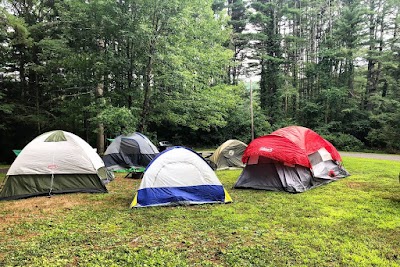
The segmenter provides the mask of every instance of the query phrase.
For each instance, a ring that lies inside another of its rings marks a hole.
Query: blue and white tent
[[[233,201],[221,183],[212,169],[202,157],[190,149],[182,147],[174,147],[160,153],[147,167],[138,191],[131,204],[131,207],[164,206],[186,205],[212,203],[228,203]]]

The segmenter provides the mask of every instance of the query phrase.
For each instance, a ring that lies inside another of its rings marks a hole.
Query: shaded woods
[[[255,135],[259,136],[286,125],[296,124],[311,128],[330,140],[340,149],[356,149],[371,148],[397,152],[400,148],[400,109],[399,0],[334,1],[330,0],[211,1],[169,0],[108,0],[96,1],[62,0],[3,1],[0,10],[0,162],[12,160],[11,149],[20,149],[38,134],[54,129],[63,129],[81,136],[102,151],[105,137],[113,137],[122,132],[142,131],[154,140],[169,140],[174,143],[192,146],[213,146],[233,137],[248,143],[251,137],[249,77],[258,77],[259,83],[254,88],[254,113]]]

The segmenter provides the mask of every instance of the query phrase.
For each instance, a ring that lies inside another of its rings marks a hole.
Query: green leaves
[[[136,127],[138,120],[137,114],[135,114],[129,109],[125,107],[118,107],[106,106],[101,109],[103,109],[96,117],[92,119],[93,122],[98,123],[100,122],[104,124],[104,126],[108,132],[113,133],[121,133],[126,134],[131,133],[136,131]]]
[[[30,35],[27,25],[23,19],[10,14],[7,14],[7,18],[8,22],[7,25],[11,27],[11,29],[8,33],[10,40],[10,45],[15,46],[26,48],[30,47],[32,45],[33,41]]]
[[[39,0],[25,1],[5,1],[6,8],[0,8],[0,69],[4,100],[0,105],[0,112],[8,118],[1,122],[3,128],[13,132],[30,132],[29,139],[50,128],[64,128],[87,136],[94,131],[96,123],[104,122],[107,134],[120,133],[122,126],[151,131],[151,135],[183,141],[189,133],[196,136],[196,142],[219,143],[233,135],[248,138],[248,97],[240,87],[230,87],[240,83],[239,77],[244,73],[254,72],[260,75],[260,89],[255,96],[256,128],[259,135],[286,124],[300,124],[314,128],[325,128],[353,135],[376,146],[376,140],[386,140],[378,146],[395,148],[396,137],[390,124],[397,123],[397,112],[382,106],[398,105],[389,101],[384,105],[374,98],[378,94],[386,100],[400,101],[398,89],[399,65],[397,39],[399,12],[397,0],[372,1],[331,1],[309,0],[303,1],[271,0],[267,1],[219,0],[133,0],[119,1],[109,0],[93,1],[71,0],[43,1]],[[99,86],[103,87],[107,105],[99,106],[95,98],[95,89]],[[248,56],[249,61],[245,71],[242,67],[242,60]],[[377,138],[382,128],[386,136]]]
[[[9,103],[5,103],[4,100],[4,94],[0,92],[0,113],[4,119],[5,116],[9,117],[12,113],[14,109],[14,105]],[[6,129],[5,120],[3,119],[4,120],[0,121],[0,129],[4,130]]]
[[[215,127],[224,127],[227,123],[227,119],[231,113],[230,113],[240,100],[237,90],[235,86],[218,85],[213,87],[205,88],[202,90],[192,92],[189,94],[184,94],[177,92],[172,92],[159,106],[155,107],[155,121],[159,124],[167,123],[181,127],[187,127],[194,131],[200,130],[209,131]]]
[[[400,145],[398,141],[400,137],[400,101],[385,98],[378,95],[374,95],[371,101],[374,106],[373,114],[371,114],[371,120],[375,127],[368,133],[367,139],[372,145],[377,147],[384,146],[393,151],[400,149]]]

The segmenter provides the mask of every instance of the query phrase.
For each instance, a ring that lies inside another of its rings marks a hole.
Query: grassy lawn
[[[250,190],[237,190],[231,189],[241,171],[221,171],[217,173],[235,203],[223,205],[202,205],[196,206],[129,209],[129,205],[140,180],[126,179],[121,175],[109,185],[109,194],[74,194],[32,198],[23,200],[0,202],[0,266],[294,266],[400,266],[400,185],[399,180],[400,162],[368,159],[345,158],[344,163],[351,176],[342,180],[299,194]]]

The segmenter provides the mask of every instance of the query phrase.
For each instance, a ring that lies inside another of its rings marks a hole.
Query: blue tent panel
[[[143,206],[167,205],[171,203],[185,203],[190,204],[201,203],[220,202],[225,203],[225,194],[224,189],[222,185],[201,185],[197,186],[177,187],[149,188],[140,189],[137,194],[137,201],[138,205]]]

